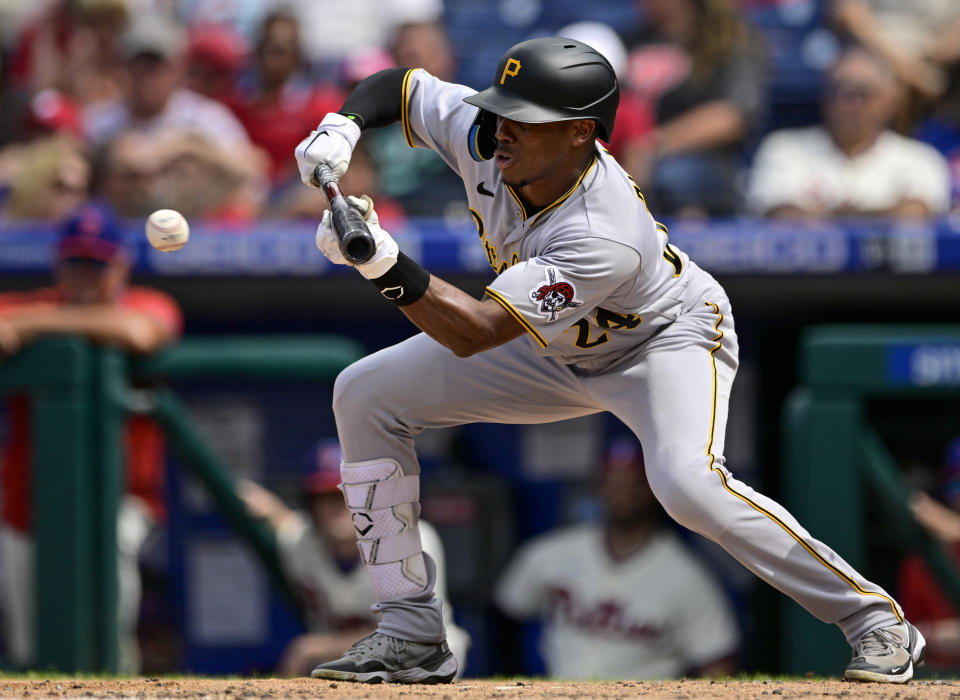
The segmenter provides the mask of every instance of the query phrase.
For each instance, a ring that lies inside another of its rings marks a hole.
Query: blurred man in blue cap
[[[75,335],[140,354],[151,353],[174,341],[182,330],[182,317],[176,302],[158,290],[129,286],[130,261],[119,225],[110,211],[102,206],[91,204],[80,207],[62,226],[54,248],[54,285],[25,292],[0,294],[0,360],[16,354],[37,340],[54,335]],[[0,464],[0,599],[3,608],[5,647],[9,664],[26,668],[34,661],[33,552],[30,473],[32,436],[29,399],[24,394],[10,397],[8,411],[9,429]],[[128,418],[125,428],[126,490],[118,515],[119,629],[121,670],[134,673],[140,666],[135,634],[141,596],[136,556],[152,523],[164,517],[162,495],[165,445],[157,425],[143,416]]]
[[[359,637],[374,632],[377,618],[371,607],[376,601],[368,574],[361,562],[356,542],[355,525],[340,490],[342,453],[338,442],[333,438],[320,440],[309,451],[306,471],[300,483],[306,513],[290,508],[272,493],[253,482],[242,482],[240,493],[252,515],[266,519],[276,534],[284,568],[299,592],[307,617],[308,632],[292,640],[281,659],[278,670],[282,675],[303,676],[319,663],[340,657]],[[463,669],[469,640],[467,632],[454,624],[452,609],[446,597],[444,554],[440,537],[433,527],[421,521],[420,525],[424,548],[437,562],[437,592],[442,601],[444,621],[451,649]]]

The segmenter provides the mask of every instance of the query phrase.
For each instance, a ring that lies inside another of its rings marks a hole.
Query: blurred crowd
[[[102,198],[124,217],[143,217],[158,207],[178,209],[191,219],[238,226],[265,219],[318,218],[326,204],[320,194],[300,184],[292,154],[295,146],[363,77],[390,66],[422,67],[444,80],[461,81],[471,63],[485,58],[452,42],[444,0],[367,0],[335,4],[293,0],[48,0],[30,3],[0,1],[0,218],[8,220],[61,220],[81,202]],[[576,22],[545,4],[529,34],[558,33],[588,42],[608,57],[621,79],[622,98],[610,149],[637,182],[657,216],[726,216],[742,214],[776,217],[897,216],[928,217],[946,214],[960,199],[960,4],[947,0],[633,0],[633,25],[612,27],[595,19],[602,14],[585,8]],[[409,217],[462,215],[466,210],[461,184],[433,152],[407,148],[397,130],[386,128],[366,136],[342,185],[345,191],[372,195],[387,228]],[[806,6],[832,39],[820,53],[819,120],[789,124],[772,101],[779,79],[771,58],[778,48],[753,19],[763,12],[795,13]],[[492,14],[517,3],[489,3]]]

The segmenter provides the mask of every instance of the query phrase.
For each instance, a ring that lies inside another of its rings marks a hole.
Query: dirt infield
[[[243,679],[149,678],[124,680],[20,680],[0,679],[0,698],[192,698],[233,700],[243,698],[369,698],[375,700],[426,698],[449,700],[481,698],[548,698],[585,700],[589,698],[652,698],[701,699],[792,698],[896,698],[901,700],[951,698],[960,698],[960,680],[915,681],[905,686],[847,683],[839,681],[735,681],[591,682],[465,680],[452,685],[375,686],[304,679]]]

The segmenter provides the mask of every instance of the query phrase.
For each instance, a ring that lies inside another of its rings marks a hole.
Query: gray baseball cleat
[[[451,683],[458,669],[457,663],[446,642],[434,643],[422,643],[400,639],[379,632],[375,632],[355,643],[341,658],[318,665],[310,675],[315,678],[366,683],[421,683],[426,684]]]
[[[905,683],[913,677],[914,667],[923,664],[926,643],[923,637],[913,625],[905,621],[900,624],[873,630],[861,636],[855,647],[852,660],[845,670],[844,680],[890,683]]]

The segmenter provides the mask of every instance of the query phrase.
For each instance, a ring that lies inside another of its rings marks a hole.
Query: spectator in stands
[[[265,175],[266,160],[261,151],[250,149],[244,154],[236,155],[221,147],[202,133],[172,130],[169,134],[158,134],[152,145],[157,150],[159,169],[156,177],[157,199],[164,207],[178,210],[186,217],[220,223],[243,224],[258,220],[269,193],[269,182]]]
[[[75,102],[57,89],[45,89],[33,94],[27,86],[18,86],[9,74],[9,63],[0,44],[0,210],[10,194],[13,182],[22,171],[27,170],[19,184],[21,192],[20,201],[15,209],[23,211],[23,216],[31,218],[59,218],[66,213],[62,206],[54,207],[55,212],[35,211],[46,208],[38,206],[45,199],[29,202],[22,200],[23,188],[29,190],[34,183],[48,179],[43,172],[57,167],[50,162],[38,172],[37,168],[44,159],[38,157],[43,148],[33,148],[33,142],[45,140],[54,135],[64,136],[62,147],[76,146],[66,143],[78,139],[81,133],[79,111]],[[77,159],[67,154],[64,168],[73,173],[80,172],[75,166]],[[76,202],[66,202],[66,209],[76,206]],[[76,179],[70,178],[70,184]]]
[[[126,99],[105,100],[87,106],[84,116],[86,136],[97,146],[124,130],[134,129],[150,135],[173,128],[188,131],[198,132],[237,159],[246,158],[249,152],[249,139],[243,127],[227,107],[182,86],[186,38],[182,28],[159,16],[144,15],[138,18],[122,36],[121,45],[131,85]]]
[[[902,561],[898,577],[899,599],[905,612],[917,625],[927,641],[927,663],[932,669],[957,671],[960,667],[960,612],[944,591],[919,554],[910,554]],[[946,447],[944,463],[943,503],[918,490],[911,495],[910,506],[917,521],[933,536],[941,542],[950,559],[960,567],[960,438],[955,438]]]
[[[884,0],[832,0],[832,17],[839,28],[888,62],[898,80],[920,99],[909,102],[900,125],[909,129],[923,113],[951,111],[954,116],[953,123],[960,123],[960,70],[960,3],[949,0],[914,0],[907,2]]]
[[[247,61],[249,51],[245,39],[227,26],[215,25],[202,25],[189,29],[187,47],[185,84],[188,89],[216,101],[229,104],[234,96],[235,85]]]
[[[543,620],[541,651],[549,676],[570,678],[622,679],[670,678],[693,674],[708,676],[729,675],[734,669],[739,640],[736,622],[722,590],[673,533],[663,525],[662,512],[647,483],[640,446],[632,438],[614,441],[606,450],[598,485],[605,512],[603,522],[577,525],[540,536],[524,545],[516,554],[497,584],[495,598],[502,610],[514,618]]]
[[[945,156],[950,164],[952,176],[952,198],[955,207],[960,205],[960,3],[949,0],[914,0],[908,3],[885,0],[834,0],[833,16],[838,26],[853,38],[888,60],[898,80],[907,88],[907,95],[898,108],[893,126],[902,133],[912,135],[933,146]]]
[[[94,191],[125,217],[142,218],[158,208],[174,208],[191,219],[234,224],[250,222],[259,218],[269,192],[268,181],[264,175],[265,163],[258,151],[251,151],[247,158],[236,158],[200,133],[175,129],[168,129],[147,134],[134,130],[125,131],[103,145],[97,152]]]
[[[406,24],[432,23],[441,21],[443,12],[443,0],[365,0],[361,2],[319,3],[314,0],[286,0],[285,4],[293,8],[297,15],[303,32],[304,50],[308,61],[317,73],[325,77],[336,76],[336,68],[348,55],[360,51],[368,51],[391,44],[391,34],[396,28]]]
[[[160,202],[157,185],[162,159],[154,139],[137,131],[124,131],[104,143],[97,152],[94,159],[94,171],[93,190],[96,196],[106,201],[118,215],[127,218],[146,218],[152,211],[168,206]]]
[[[369,133],[369,149],[380,170],[379,190],[397,200],[410,216],[435,217],[469,217],[462,182],[447,164],[433,150],[409,147],[404,137],[400,122]],[[456,73],[456,61],[446,30],[439,21],[403,23],[395,30],[391,51],[396,65],[411,68],[422,68],[441,80],[454,81]]]
[[[313,447],[308,459],[308,469],[301,486],[307,513],[290,509],[275,495],[253,482],[242,481],[240,493],[252,515],[266,519],[276,534],[284,568],[300,593],[307,617],[308,632],[294,639],[287,647],[278,669],[283,675],[307,675],[318,663],[339,657],[360,637],[374,631],[377,619],[371,608],[376,601],[369,578],[359,558],[353,521],[339,489],[341,454],[337,440],[325,439]],[[424,548],[437,564],[437,592],[443,603],[443,614],[449,644],[462,670],[470,640],[466,632],[454,624],[451,606],[446,599],[444,555],[441,540],[433,527],[421,520],[420,531]]]
[[[6,204],[2,211],[3,218],[17,220],[60,221],[88,198],[91,174],[90,164],[84,152],[75,140],[58,136],[54,136],[35,141],[19,149],[15,159],[11,159],[8,175]]]
[[[343,101],[344,95],[335,87],[318,84],[307,75],[296,17],[285,10],[276,10],[266,15],[261,26],[254,51],[252,71],[240,84],[231,102],[236,114],[247,130],[253,142],[265,150],[270,158],[270,177],[275,187],[300,182],[295,160],[291,155],[304,134],[315,128],[327,113],[338,111]]]
[[[729,215],[739,211],[743,195],[739,184],[745,148],[758,131],[765,115],[767,62],[762,39],[728,0],[637,0],[646,24],[626,42],[629,53],[625,87],[648,98],[655,115],[656,128],[622,148],[621,162],[643,190],[653,210],[662,215]]]
[[[22,293],[0,294],[0,360],[10,357],[36,341],[54,335],[77,335],[98,343],[115,345],[134,354],[151,353],[169,344],[179,335],[183,321],[175,301],[155,289],[128,286],[130,265],[119,226],[107,208],[85,204],[62,227],[55,249],[55,286]],[[0,599],[3,608],[5,648],[8,660],[17,667],[30,668],[34,658],[33,549],[31,503],[31,411],[27,396],[11,396],[8,411],[9,428],[0,466]],[[143,416],[128,418],[124,437],[127,471],[127,491],[118,514],[118,564],[119,574],[118,631],[121,642],[121,670],[135,673],[139,666],[139,654],[135,636],[140,594],[137,555],[151,524],[163,516],[164,445],[158,426]]]
[[[823,126],[778,131],[766,136],[758,150],[751,175],[748,196],[750,207],[758,214],[775,217],[810,218],[849,216],[927,217],[944,213],[949,205],[949,174],[945,160],[931,147],[893,132],[888,127],[895,109],[896,89],[894,77],[884,60],[862,48],[852,48],[844,52],[829,71],[822,96]]]
[[[289,5],[289,0],[280,3],[274,0],[177,0],[174,7],[177,18],[191,31],[203,28],[217,27],[241,38],[246,45],[252,45],[265,14],[280,4]],[[169,8],[171,4],[166,0],[150,0],[155,5],[163,5]]]
[[[118,37],[128,23],[128,9],[125,0],[47,0],[40,11],[30,18],[17,35],[11,58],[13,78],[31,91],[56,90],[79,105],[120,96],[126,88],[126,79],[118,49]]]

